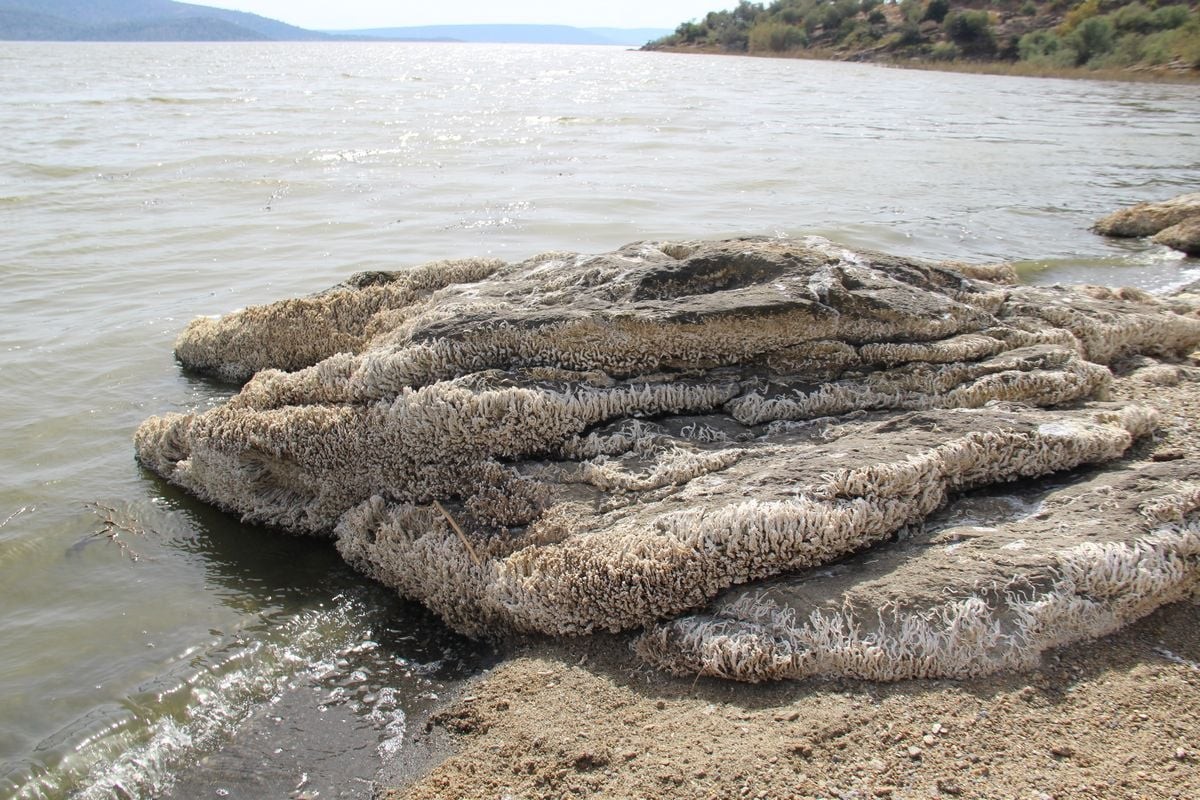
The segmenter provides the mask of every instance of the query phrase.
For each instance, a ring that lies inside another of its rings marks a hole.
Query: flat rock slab
[[[247,521],[333,538],[349,563],[437,611],[451,626],[475,636],[521,631],[563,634],[636,628],[699,607],[730,587],[832,562],[880,544],[929,516],[963,490],[1115,460],[1157,424],[1154,409],[1090,402],[1103,397],[1112,378],[1108,363],[1132,357],[1179,358],[1200,344],[1200,319],[1188,299],[1158,299],[1136,290],[1016,286],[1008,269],[950,266],[843,248],[824,240],[748,239],[711,242],[639,243],[599,256],[552,252],[515,264],[482,260],[439,262],[402,272],[361,274],[319,295],[195,321],[180,337],[176,354],[187,367],[247,383],[227,404],[202,412],[147,419],[136,435],[137,458],[166,479]]]

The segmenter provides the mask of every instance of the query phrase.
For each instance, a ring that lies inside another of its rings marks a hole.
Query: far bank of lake
[[[650,52],[720,56],[867,63],[883,67],[941,72],[1032,78],[1050,78],[1066,80],[1084,80],[1174,84],[1200,84],[1200,70],[1181,70],[1168,67],[1156,68],[1109,68],[1057,67],[1026,62],[969,60],[939,61],[915,58],[863,58],[834,51],[809,49],[786,52],[751,53],[727,50],[717,47],[677,45],[673,46],[657,46],[641,48]]]

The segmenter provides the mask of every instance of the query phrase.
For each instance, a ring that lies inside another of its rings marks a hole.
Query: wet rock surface
[[[1191,257],[1200,257],[1200,211],[1193,216],[1181,222],[1159,231],[1153,238],[1155,242],[1183,252]]]
[[[1169,370],[1200,343],[1200,319],[1189,301],[1157,299],[1137,290],[1015,286],[1005,268],[956,268],[845,248],[814,238],[635,244],[598,257],[554,252],[511,265],[490,261],[442,262],[403,272],[362,274],[324,294],[194,322],[178,342],[177,355],[189,367],[248,382],[226,405],[201,413],[151,418],[137,432],[138,458],[170,481],[242,518],[299,533],[333,536],[343,557],[362,571],[431,607],[456,629],[478,636],[518,631],[565,634],[632,629],[696,609],[731,587],[784,575],[772,588],[798,621],[810,608],[782,587],[810,583],[810,571],[860,552],[911,564],[915,584],[864,567],[839,585],[812,582],[822,604],[891,603],[901,615],[938,611],[952,594],[1007,619],[1017,613],[1005,589],[981,596],[977,587],[1013,580],[1049,591],[1067,573],[1068,551],[1085,543],[1144,551],[1140,536],[1163,544],[1161,557],[1183,565],[1171,588],[1127,596],[1109,588],[1104,625],[1048,618],[1050,633],[997,648],[955,640],[941,648],[954,656],[916,668],[874,657],[874,678],[947,674],[1021,663],[1049,641],[1068,641],[1143,614],[1185,590],[1196,573],[1190,538],[1165,540],[1166,526],[1192,526],[1191,462],[1184,458],[1150,481],[1121,484],[1134,503],[1175,503],[1172,513],[1108,535],[1064,518],[1053,523],[1067,532],[1014,561],[1000,542],[1035,536],[1004,522],[995,538],[969,537],[965,550],[1005,554],[931,579],[917,552],[889,542],[970,489],[1117,460],[1159,424],[1160,413],[1145,405],[1103,403],[1114,362],[1142,357]],[[703,615],[649,631],[642,652],[664,667],[753,680],[801,675],[803,670],[761,666],[794,661],[796,653],[710,658],[712,636],[682,636],[702,628]],[[751,603],[725,594],[708,613],[722,620]],[[886,632],[860,624],[859,640],[880,643]]]
[[[1129,208],[1119,210],[1097,221],[1093,227],[1095,232],[1105,236],[1125,238],[1154,237],[1155,242],[1186,253],[1191,256],[1200,255],[1200,193],[1188,193],[1158,203],[1141,203]]]

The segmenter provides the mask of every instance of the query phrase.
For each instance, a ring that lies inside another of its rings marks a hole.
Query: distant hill
[[[635,45],[639,46],[667,35],[671,32],[667,29],[653,28],[621,28],[599,27],[597,28],[587,28],[587,30],[610,40],[615,44],[626,45]]]
[[[259,15],[170,0],[0,0],[0,40],[111,41],[318,41],[378,39],[400,40],[640,46],[671,33],[666,29],[580,28],[562,25],[440,25],[323,32],[307,30]]]
[[[361,37],[397,40],[430,41],[452,41],[476,43],[576,44],[585,45],[614,45],[639,46],[670,33],[667,29],[581,28],[561,25],[495,24],[475,25],[443,25],[398,27],[337,31],[328,31],[329,33]]]
[[[313,41],[333,39],[326,34],[295,27],[273,19],[247,13],[167,0],[0,0],[0,40],[119,41]]]

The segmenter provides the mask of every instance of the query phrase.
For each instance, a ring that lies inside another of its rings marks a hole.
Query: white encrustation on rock
[[[627,630],[662,622],[641,640],[642,653],[664,667],[753,680],[831,671],[877,678],[978,672],[968,664],[1009,665],[1050,642],[1103,627],[1044,615],[1026,650],[946,640],[936,625],[926,632],[927,669],[899,660],[797,656],[885,636],[932,609],[944,619],[988,627],[988,616],[1021,614],[1005,593],[982,594],[947,576],[961,609],[895,602],[896,621],[870,630],[846,616],[859,639],[778,628],[774,648],[750,644],[762,619],[778,627],[799,620],[799,608],[721,594],[757,580],[785,581],[861,551],[884,553],[893,539],[970,490],[1116,460],[1157,425],[1153,408],[1100,403],[1112,379],[1109,364],[1128,358],[1179,359],[1200,344],[1200,321],[1192,304],[1131,290],[1020,286],[1006,267],[948,266],[845,248],[814,238],[635,244],[598,256],[554,252],[513,264],[479,260],[440,262],[405,271],[360,275],[320,295],[196,321],[180,336],[176,353],[186,367],[247,383],[228,403],[202,412],[151,417],[136,432],[141,463],[193,494],[246,520],[298,533],[332,536],[346,561],[475,636],[517,631],[563,634]],[[1050,585],[1093,556],[1071,536],[1036,552]],[[1108,542],[1115,548],[1185,547],[1158,527]],[[990,563],[973,581],[1008,582],[1003,563]],[[720,597],[718,605],[698,616],[663,623]],[[1113,606],[1112,619],[1133,613]]]

